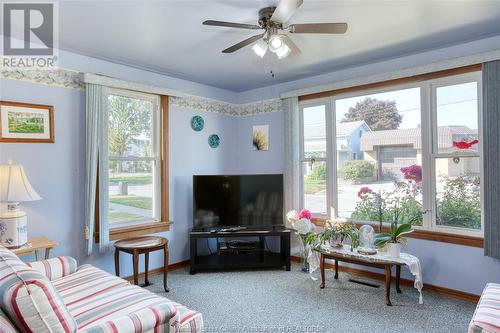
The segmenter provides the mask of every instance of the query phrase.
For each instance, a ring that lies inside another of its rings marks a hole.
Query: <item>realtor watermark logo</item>
[[[58,8],[57,3],[51,2],[2,2],[2,51],[1,68],[11,70],[53,69],[57,67],[58,53],[58,28]]]

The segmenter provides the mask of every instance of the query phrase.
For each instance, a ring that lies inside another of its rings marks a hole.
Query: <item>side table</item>
[[[44,259],[49,259],[50,251],[58,245],[57,242],[46,237],[37,237],[29,240],[28,239],[28,243],[18,248],[10,249],[13,253],[19,256],[22,255],[33,253],[35,254],[35,260],[38,261],[39,257],[38,250],[45,249]]]
[[[169,292],[169,289],[167,285],[167,280],[168,258],[169,254],[168,247],[168,241],[165,237],[151,236],[145,236],[141,237],[136,237],[119,240],[114,243],[115,251],[115,272],[118,277],[120,273],[119,266],[119,252],[122,251],[133,255],[133,274],[134,284],[138,286],[138,263],[140,254],[145,254],[145,282],[144,286],[150,285],[148,278],[149,253],[158,250],[163,250],[164,258],[164,268],[163,283],[165,292]]]
[[[386,305],[391,306],[390,294],[392,274],[391,270],[393,266],[396,266],[396,289],[397,293],[401,293],[400,284],[400,278],[401,266],[406,265],[390,257],[383,257],[379,255],[366,255],[358,254],[357,251],[351,252],[346,246],[339,248],[321,248],[319,251],[320,255],[321,289],[325,289],[325,260],[330,259],[334,260],[335,268],[335,272],[334,279],[338,279],[338,263],[339,261],[361,265],[384,269],[385,273]]]

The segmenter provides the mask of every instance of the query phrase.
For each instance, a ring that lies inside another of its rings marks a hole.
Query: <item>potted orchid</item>
[[[338,248],[344,246],[343,242],[347,239],[351,239],[351,244],[355,249],[357,246],[357,230],[354,224],[352,223],[337,222],[327,221],[326,226],[320,237],[323,242],[328,241],[330,244],[330,246]]]
[[[312,219],[312,215],[310,211],[306,209],[304,209],[299,212],[292,210],[287,213],[286,217],[290,227],[295,230],[295,232],[299,237],[301,241],[301,249],[302,267],[302,271],[309,272],[309,266],[307,261],[311,250],[311,241],[316,239],[317,234],[314,230],[314,227],[311,221]]]
[[[402,223],[398,225],[398,221],[400,220],[401,209],[400,205],[397,200],[394,206],[394,216],[389,229],[389,233],[380,233],[375,235],[374,245],[379,248],[386,247],[389,254],[392,258],[399,258],[401,250],[401,244],[406,244],[407,240],[405,236],[406,235],[414,231],[412,227],[412,223]]]
[[[411,224],[407,223],[402,224],[398,226],[398,223],[396,222],[392,222],[388,233],[380,233],[375,235],[375,239],[374,244],[379,248],[386,246],[390,257],[395,258],[399,258],[401,250],[401,244],[408,240],[403,236],[413,231]]]

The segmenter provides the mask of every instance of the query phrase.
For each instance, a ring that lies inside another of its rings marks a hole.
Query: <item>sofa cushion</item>
[[[479,301],[474,314],[470,322],[468,332],[471,333],[494,333],[500,332],[500,284],[490,283],[486,285],[486,286]]]
[[[66,307],[63,301],[46,276],[41,273],[37,270],[28,266],[9,250],[0,246],[0,298],[1,296],[0,308],[6,312],[12,321],[21,332],[51,333],[60,332],[70,333],[75,332],[77,328],[76,323]]]
[[[151,331],[160,332],[198,332],[202,326],[202,317],[198,312],[190,310],[176,303],[148,291],[90,265],[80,266],[77,271],[69,276],[53,281],[54,286],[58,291],[78,325],[78,332],[117,332],[123,333],[132,332],[147,332]]]

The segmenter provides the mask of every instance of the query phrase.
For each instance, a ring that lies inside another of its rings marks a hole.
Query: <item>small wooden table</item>
[[[151,236],[142,236],[119,240],[114,243],[115,251],[115,272],[118,277],[119,275],[119,252],[122,251],[133,255],[133,272],[134,284],[138,286],[138,263],[140,254],[145,254],[145,281],[144,286],[150,285],[148,278],[149,253],[158,250],[163,250],[164,256],[164,268],[163,283],[165,292],[169,292],[169,288],[167,286],[167,280],[168,258],[169,254],[168,247],[168,241],[165,237]]]
[[[359,254],[356,252],[351,252],[347,247],[339,248],[334,248],[332,247],[327,249],[323,248],[320,251],[320,263],[321,277],[322,281],[320,287],[321,289],[325,288],[325,260],[330,259],[334,260],[335,266],[335,273],[334,278],[338,279],[338,261],[379,268],[386,270],[385,271],[386,305],[391,307],[390,292],[392,275],[391,272],[393,266],[396,266],[396,289],[397,293],[401,293],[400,286],[400,280],[401,266],[405,265],[404,263],[396,261],[388,257],[364,255]]]
[[[46,237],[35,237],[37,238],[29,239],[28,243],[18,248],[10,249],[13,253],[19,256],[28,254],[33,253],[35,254],[35,260],[38,261],[39,257],[38,251],[45,248],[45,253],[44,258],[45,260],[49,259],[51,249],[55,248],[59,244],[55,241],[51,240]]]

